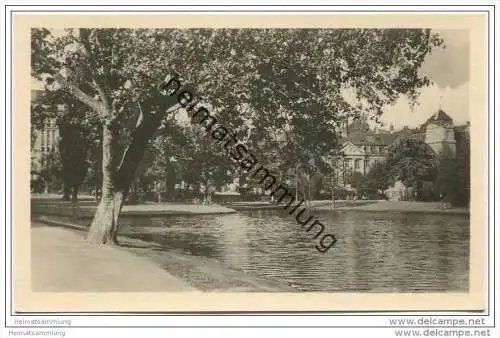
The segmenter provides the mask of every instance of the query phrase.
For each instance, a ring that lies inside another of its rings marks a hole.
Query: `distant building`
[[[452,156],[456,156],[456,151],[455,128],[453,124],[453,120],[441,109],[431,116],[421,127],[421,131],[425,133],[425,138],[424,140],[437,154],[447,152]]]
[[[344,155],[337,158],[337,167],[342,168],[347,171],[358,172],[366,176],[370,168],[376,163],[384,161],[387,156],[388,148],[391,145],[398,135],[397,133],[381,132],[377,132],[370,129],[366,119],[359,119],[348,125],[345,125],[341,131],[341,136],[340,140],[341,144],[341,153]]]
[[[366,119],[361,118],[356,120],[349,124],[344,122],[339,130],[341,147],[340,152],[341,156],[337,156],[337,168],[342,168],[336,175],[337,184],[346,186],[346,174],[357,172],[366,175],[376,162],[384,162],[387,156],[389,147],[397,140],[403,137],[409,137],[419,139],[425,142],[433,149],[435,153],[446,153],[455,158],[457,150],[456,142],[457,133],[469,133],[469,123],[464,126],[454,126],[452,118],[440,109],[434,114],[418,128],[412,129],[405,127],[401,130],[394,132],[393,130],[387,131],[375,131],[370,129]]]
[[[59,138],[59,131],[55,117],[44,121],[41,128],[34,128],[33,133],[33,138],[31,148],[32,178],[36,178],[37,174],[43,166],[42,161],[45,155],[57,149]],[[31,100],[32,102],[38,98],[42,91],[40,90],[31,90]],[[65,109],[61,105],[60,110]]]

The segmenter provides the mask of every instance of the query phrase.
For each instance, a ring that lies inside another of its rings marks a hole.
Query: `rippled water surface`
[[[327,232],[335,235],[339,241],[326,253],[319,253],[316,248],[317,240],[297,224],[292,216],[275,211],[253,211],[228,215],[220,215],[146,218],[142,217],[126,217],[122,218],[123,233],[143,240],[152,241],[188,254],[214,258],[224,263],[260,276],[269,276],[282,279],[301,290],[312,291],[428,292],[435,291],[468,291],[469,253],[469,217],[462,215],[449,215],[406,213],[378,213],[347,211],[339,213],[315,212],[314,215],[326,224]]]

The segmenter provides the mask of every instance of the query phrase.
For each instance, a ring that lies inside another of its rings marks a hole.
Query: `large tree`
[[[72,202],[76,203],[79,187],[83,182],[87,175],[89,167],[91,164],[90,151],[93,145],[97,140],[97,135],[92,112],[89,113],[88,109],[79,102],[74,102],[74,100],[68,100],[69,104],[66,105],[65,113],[58,119],[59,135],[59,150],[62,162],[62,178],[65,187],[63,199],[69,200],[70,194]]]
[[[384,162],[376,162],[372,165],[367,174],[360,188],[363,193],[367,194],[369,199],[378,199],[380,196],[394,181],[390,174],[390,169],[387,162],[383,161]]]
[[[457,203],[459,191],[460,189],[458,171],[458,164],[456,158],[452,156],[447,156],[439,153],[437,161],[436,176],[434,184],[435,191],[445,202],[455,204]]]
[[[458,184],[459,186],[458,191],[458,195],[455,204],[461,206],[469,206],[470,200],[470,138],[468,130],[462,131],[456,131],[456,153]]]
[[[157,85],[174,71],[182,76],[182,82],[197,94],[202,94],[204,104],[215,111],[219,120],[251,147],[266,139],[270,129],[292,133],[298,148],[309,148],[301,162],[315,164],[331,144],[325,146],[321,143],[334,137],[334,124],[347,116],[364,112],[375,118],[381,114],[385,105],[392,103],[403,94],[415,99],[419,88],[428,84],[429,80],[419,74],[418,70],[433,47],[442,44],[441,39],[428,30],[358,29],[80,29],[53,36],[46,29],[32,29],[32,75],[40,79],[57,81],[59,90],[64,90],[85,104],[99,116],[102,126],[102,162],[103,170],[102,197],[89,231],[88,240],[97,243],[108,243],[116,238],[120,211],[146,147],[158,128],[176,123],[172,112],[179,108],[177,97],[162,96]],[[343,94],[346,88],[350,88],[361,104],[355,104]]]
[[[232,182],[234,176],[227,173],[232,171],[236,174],[234,169],[228,161],[228,156],[220,151],[218,147],[207,139],[207,136],[201,133],[197,126],[191,125],[186,125],[162,133],[153,143],[151,151],[153,155],[148,172],[154,175],[156,178],[172,188],[173,170],[175,173],[175,180],[183,181],[190,186],[194,187],[194,191],[199,193],[201,188],[205,188],[206,193],[203,197],[206,199],[213,188],[219,188],[225,184]]]
[[[85,105],[71,95],[63,91],[50,91],[46,90],[37,92],[35,97],[31,100],[32,124],[33,129],[43,129],[47,121],[56,120],[59,132],[57,156],[60,157],[61,168],[58,173],[64,185],[63,191],[63,200],[72,200],[75,212],[77,205],[77,197],[79,188],[86,177],[89,166],[91,161],[90,156],[90,151],[97,141],[96,128],[98,122],[94,113]]]
[[[404,137],[389,147],[388,154],[386,161],[392,180],[400,180],[406,187],[415,189],[420,194],[424,181],[433,181],[435,176],[437,161],[436,155],[430,146],[421,140],[410,137]]]
[[[452,205],[464,207],[468,206],[469,201],[470,181],[470,144],[468,132],[460,129],[455,133],[456,145],[456,153],[441,152],[438,156],[438,163],[436,171],[436,178],[434,183],[435,193],[443,198],[445,202],[451,203]]]

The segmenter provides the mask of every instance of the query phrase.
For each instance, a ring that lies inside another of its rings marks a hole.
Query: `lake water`
[[[293,217],[277,211],[253,211],[227,215],[217,215],[149,218],[143,217],[125,217],[121,219],[121,234],[154,242],[187,254],[214,258],[230,266],[236,267],[256,275],[282,279],[300,290],[309,291],[376,292],[427,292],[444,291],[467,292],[469,287],[469,216],[413,213],[363,212],[350,211],[338,212],[314,212],[314,216],[325,222],[327,232],[335,235],[338,241],[329,251],[320,254],[315,247],[317,240],[297,224]]]

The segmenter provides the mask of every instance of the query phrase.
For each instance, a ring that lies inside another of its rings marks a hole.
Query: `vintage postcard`
[[[130,312],[434,310],[482,310],[486,309],[485,235],[487,227],[486,186],[488,40],[485,14],[416,14],[260,13],[234,14],[165,12],[153,14],[37,14],[13,15],[13,221],[13,308],[19,312],[77,312],[110,311]]]

